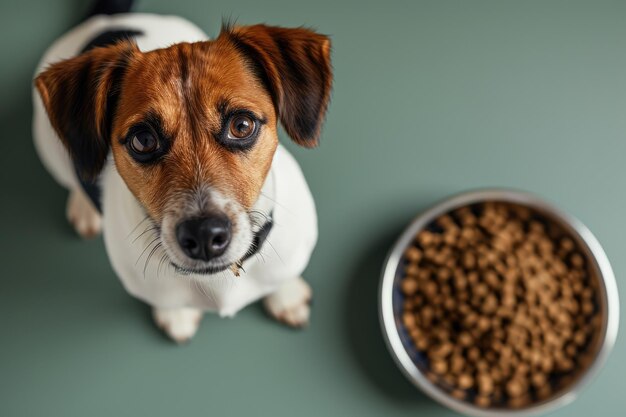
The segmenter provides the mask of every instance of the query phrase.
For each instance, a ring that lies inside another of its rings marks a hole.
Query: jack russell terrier
[[[317,219],[313,198],[297,162],[278,142],[277,123],[281,123],[288,135],[302,147],[317,145],[332,87],[329,38],[303,28],[291,29],[261,25],[223,27],[219,36],[213,41],[195,25],[179,17],[128,13],[131,1],[98,0],[91,17],[56,41],[46,52],[38,68],[34,84],[34,141],[41,160],[52,176],[69,191],[66,215],[80,236],[88,238],[102,232],[112,267],[129,293],[152,306],[154,320],[175,342],[185,342],[195,334],[204,311],[215,311],[222,316],[232,316],[249,303],[262,298],[269,315],[294,327],[309,323],[311,288],[301,277],[317,241]]]

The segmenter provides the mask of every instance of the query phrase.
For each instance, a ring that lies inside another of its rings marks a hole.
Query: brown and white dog
[[[152,306],[156,323],[171,337],[181,343],[194,335],[204,311],[214,311],[230,317],[246,305],[262,297],[270,315],[295,327],[308,323],[311,289],[301,277],[317,239],[317,220],[313,199],[298,164],[278,142],[277,123],[281,123],[288,135],[301,146],[310,147],[317,145],[332,84],[329,38],[309,30],[264,26],[226,26],[215,40],[209,40],[201,30],[183,18],[118,12],[113,2],[99,1],[97,7],[102,14],[96,14],[56,41],[45,54],[36,73],[34,100],[34,139],[41,160],[56,180],[70,191],[67,208],[68,219],[82,237],[90,237],[102,231],[111,263],[128,292]]]

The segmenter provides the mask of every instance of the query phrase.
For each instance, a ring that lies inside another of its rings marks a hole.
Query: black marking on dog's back
[[[101,14],[110,15],[122,13],[127,13],[131,11],[133,7],[134,0],[96,0],[91,9],[87,15],[87,17],[90,17]]]
[[[117,29],[115,30],[108,30],[101,33],[89,41],[82,49],[80,53],[83,53],[95,48],[110,46],[118,43],[122,41],[131,40],[138,36],[142,36],[143,32],[138,30],[128,29]]]

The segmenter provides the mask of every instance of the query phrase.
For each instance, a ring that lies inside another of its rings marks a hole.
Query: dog
[[[204,313],[211,311],[230,318],[247,305],[261,298],[270,316],[298,328],[309,323],[311,288],[301,277],[318,239],[315,203],[298,163],[278,141],[278,121],[292,140],[306,148],[317,146],[329,101],[332,84],[329,37],[304,28],[285,28],[262,25],[240,26],[225,24],[217,38],[210,40],[202,30],[181,17],[130,13],[131,1],[99,0],[86,20],[56,41],[44,54],[34,78],[34,143],[41,161],[56,181],[69,190],[66,216],[79,235],[87,239],[102,232],[111,265],[128,293],[150,305],[155,323],[173,340],[183,344],[195,334]]]

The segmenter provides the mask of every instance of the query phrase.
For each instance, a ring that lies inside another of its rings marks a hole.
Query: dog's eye
[[[232,117],[229,123],[229,128],[228,133],[229,139],[233,139],[238,140],[245,139],[249,138],[254,135],[256,129],[256,125],[255,120],[251,117],[247,115],[243,114],[239,114]]]
[[[258,137],[262,127],[266,122],[264,119],[260,118],[250,111],[243,109],[233,111],[226,117],[221,130],[215,137],[219,143],[227,149],[234,152],[239,151],[246,151],[254,146]]]
[[[144,155],[152,153],[156,151],[159,147],[159,143],[154,134],[149,131],[146,130],[135,133],[130,142],[130,146],[132,150],[138,154]]]

